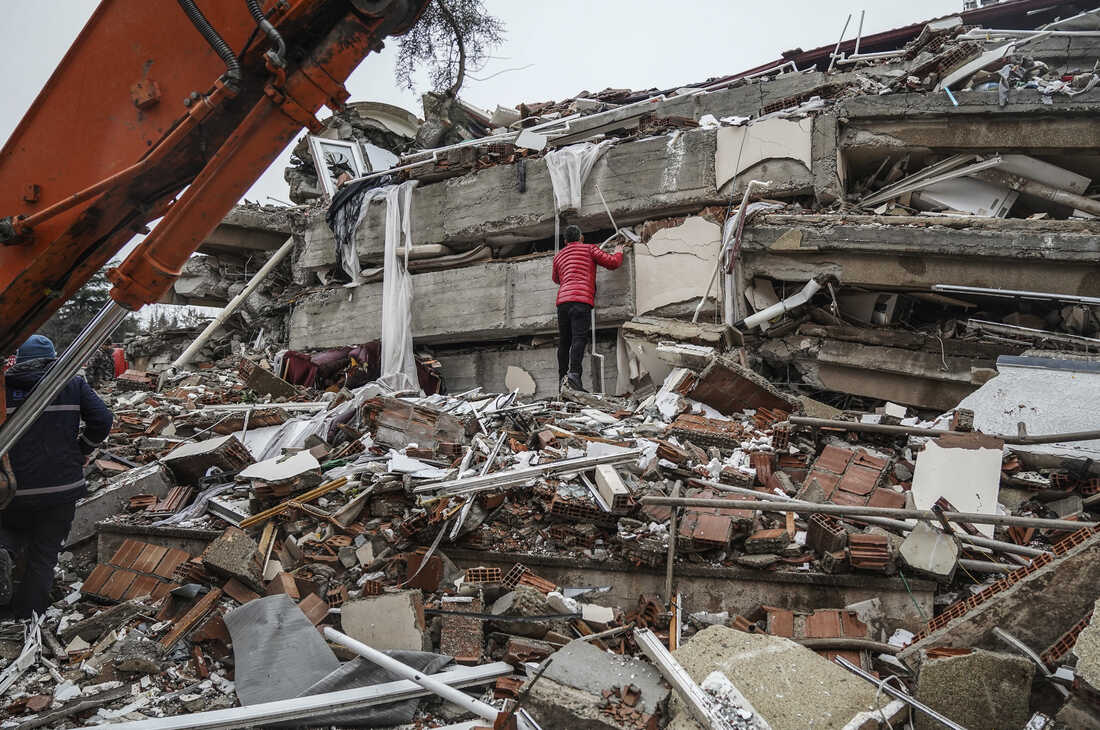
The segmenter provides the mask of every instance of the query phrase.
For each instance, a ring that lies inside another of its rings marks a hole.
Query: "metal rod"
[[[53,364],[28,397],[0,427],[0,456],[4,455],[35,421],[91,355],[110,335],[130,312],[112,299],[103,308],[70,346]]]
[[[958,563],[962,567],[971,572],[978,573],[1004,573],[1011,572],[1019,567],[1002,563],[997,563],[983,560],[963,559],[959,559]]]
[[[844,637],[829,637],[827,638],[810,638],[792,639],[797,643],[807,648],[815,650],[868,650],[893,656],[900,652],[902,648],[885,643],[867,639]]]
[[[576,472],[585,471],[603,464],[618,464],[630,462],[643,455],[642,449],[634,449],[625,452],[594,457],[582,457],[560,460],[515,470],[498,472],[481,476],[434,482],[415,487],[412,492],[419,494],[439,491],[443,494],[460,494],[518,485],[537,478],[561,472]]]
[[[669,527],[669,543],[667,553],[667,557],[665,587],[665,600],[671,603],[673,595],[673,588],[674,566],[676,554],[678,511],[675,507],[670,510]],[[675,483],[672,492],[672,498],[679,498],[680,491],[682,482],[678,480]]]
[[[326,627],[323,632],[326,638],[350,650],[394,674],[398,676],[412,681],[451,703],[489,721],[496,722],[500,714],[499,710],[446,684],[431,676],[414,669],[397,660],[330,627]]]
[[[837,515],[853,517],[876,516],[923,520],[937,522],[936,514],[928,510],[874,507],[864,507],[796,501],[762,503],[757,500],[737,500],[694,498],[678,498],[655,496],[648,496],[641,499],[642,504],[669,506],[680,506],[740,509]],[[944,516],[953,522],[1044,528],[1056,528],[1074,530],[1096,527],[1100,523],[1092,522],[958,512],[945,512]]]
[[[243,290],[236,295],[172,364],[171,368],[178,368],[190,362],[197,352],[267,277],[270,273],[294,248],[294,238],[290,237],[286,241],[253,276]]]
[[[882,692],[894,698],[902,701],[939,722],[952,730],[965,730],[967,729],[920,702],[907,693],[901,691],[891,686],[884,681],[866,672],[861,668],[841,656],[837,656],[833,660],[846,669],[876,686],[881,688]]]
[[[930,429],[913,426],[899,426],[880,424],[871,424],[797,416],[792,416],[787,420],[793,425],[798,425],[845,430],[851,432],[861,432],[900,435],[937,436],[968,433],[941,429]],[[1007,445],[1031,445],[1085,441],[1100,439],[1100,430],[1027,436],[992,434],[983,435],[1003,441]]]
[[[981,536],[964,534],[957,535],[963,542],[996,551],[1013,555],[1021,555],[1029,557],[1038,557],[1049,551],[992,539]],[[791,497],[726,485],[717,482],[693,479],[692,482],[711,487],[721,491],[751,496],[761,500],[781,502],[795,501]],[[861,517],[860,521],[866,523],[907,532],[911,531],[914,526],[904,521],[889,518],[871,517]]]
[[[859,22],[853,55],[858,55],[859,53],[865,14],[865,10],[861,10]]]
[[[230,730],[234,728],[251,728],[298,720],[311,720],[327,715],[353,711],[368,707],[426,696],[429,691],[408,680],[399,680],[375,685],[246,706],[130,722],[124,722],[111,725],[112,730]],[[462,667],[432,675],[433,679],[458,688],[486,684],[501,676],[512,674],[515,669],[503,661],[479,666]],[[88,726],[82,730],[102,729],[102,725]]]
[[[838,56],[839,49],[852,17],[851,13],[849,13],[839,38],[836,44],[833,52],[830,56],[831,60],[826,72],[832,71]]]
[[[988,288],[943,284],[935,284],[930,289],[935,292],[956,293],[982,295],[1001,297],[1059,301],[1093,305],[1100,305],[1100,298],[1067,294]]]

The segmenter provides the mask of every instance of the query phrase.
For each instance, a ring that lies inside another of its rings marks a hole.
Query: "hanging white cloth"
[[[599,157],[613,144],[614,140],[606,140],[596,144],[588,142],[576,144],[547,152],[545,157],[555,196],[555,206],[557,211],[579,210],[581,203],[582,187]]]
[[[412,246],[411,206],[413,189],[418,185],[416,179],[385,189],[387,202],[381,333],[381,382],[395,390],[419,390],[415,361],[413,352],[412,315],[413,285],[407,267],[408,253]],[[398,258],[397,249],[404,246],[404,259]]]
[[[583,185],[599,157],[613,144],[615,140],[605,140],[597,144],[588,142],[576,144],[550,151],[544,156],[551,179],[555,200],[555,251],[559,249],[560,233],[560,215],[561,211],[580,210]]]

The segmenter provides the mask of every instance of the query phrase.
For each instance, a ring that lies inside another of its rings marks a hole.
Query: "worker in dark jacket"
[[[608,254],[596,245],[586,243],[579,227],[572,225],[565,228],[564,234],[566,245],[555,256],[553,262],[552,279],[559,287],[556,302],[559,332],[558,353],[558,373],[562,388],[568,387],[577,390],[583,390],[581,377],[583,357],[590,333],[591,314],[595,303],[595,281],[597,265],[616,270],[623,262],[623,246],[617,246],[613,254]]]
[[[0,604],[10,603],[16,618],[29,618],[32,612],[42,613],[48,605],[57,558],[74,518],[76,501],[86,493],[83,466],[89,454],[108,436],[114,416],[81,376],[73,376],[39,417],[11,448],[8,454],[16,482],[16,490],[12,500],[0,513]],[[34,334],[16,352],[16,364],[5,374],[8,417],[27,399],[57,356],[52,342],[44,336]],[[24,553],[26,567],[21,586],[13,595],[12,570],[15,556]]]

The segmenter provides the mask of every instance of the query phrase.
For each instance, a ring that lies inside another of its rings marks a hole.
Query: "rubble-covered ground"
[[[21,624],[4,624],[6,727],[58,727],[191,713],[298,696],[307,688],[294,675],[325,677],[353,654],[293,625],[330,626],[363,643],[408,657],[451,657],[465,667],[505,662],[476,690],[495,700],[519,697],[545,728],[583,719],[596,727],[690,727],[688,712],[641,650],[635,630],[648,629],[660,645],[676,647],[688,675],[729,704],[727,681],[754,712],[776,727],[841,727],[876,702],[875,687],[829,661],[839,656],[882,676],[897,675],[922,697],[952,707],[932,668],[973,653],[972,646],[927,647],[917,662],[901,663],[895,655],[1003,584],[1020,581],[1068,535],[1091,547],[1094,529],[1045,519],[1083,520],[1097,480],[1067,466],[1029,468],[1003,437],[972,432],[973,413],[963,408],[927,422],[890,403],[879,413],[845,412],[824,427],[796,424],[808,401],[779,390],[738,363],[736,352],[709,354],[704,368],[676,368],[656,394],[638,401],[565,390],[558,398],[527,403],[513,394],[466,393],[427,396],[390,392],[378,383],[321,391],[293,387],[265,369],[267,360],[224,361],[166,378],[160,386],[132,371],[103,388],[117,418],[111,436],[88,467],[93,490],[78,510],[74,544],[57,569],[56,601],[25,643]],[[659,573],[689,565],[745,568],[773,581],[782,573],[884,575],[937,582],[936,619],[916,637],[872,600],[850,606],[825,604],[810,612],[768,605],[740,613],[675,606],[676,595],[644,594],[626,605],[610,602],[601,587],[557,585],[519,561],[509,567],[457,567],[450,552],[563,557],[581,564],[619,561]],[[871,524],[843,511],[858,508],[930,509],[937,501],[949,511],[1036,518],[1039,528],[927,520]],[[1016,698],[1013,717],[1027,717],[1034,663],[1003,642],[988,663],[1001,691]],[[1087,675],[1064,669],[1058,678],[1036,685],[1032,706],[1057,713],[1057,687],[1074,687],[1073,698],[1091,698]],[[418,727],[442,727],[459,716],[430,698],[401,715]],[[651,500],[670,496],[741,501],[736,507],[695,502],[679,507]],[[1068,646],[1030,646],[1051,656],[1040,677],[1070,657]],[[278,646],[277,664],[257,660],[255,652]],[[781,681],[797,696],[774,708]],[[552,661],[532,689],[529,678],[547,657]],[[862,432],[891,423],[906,434]],[[121,506],[117,514],[98,511],[103,501]],[[814,681],[830,702],[811,700]],[[840,514],[813,514],[823,504]],[[1060,590],[1056,572],[1046,594]],[[637,666],[615,673],[621,660]]]
[[[953,286],[848,285],[832,270],[802,269],[805,295],[765,272],[750,279],[736,327],[687,325],[700,292],[652,297],[677,283],[659,264],[622,325],[620,396],[568,391],[547,395],[521,367],[506,392],[447,389],[447,357],[471,341],[418,345],[419,392],[395,392],[379,383],[379,342],[289,352],[291,301],[343,289],[344,279],[378,282],[381,269],[346,271],[325,237],[310,235],[293,263],[272,275],[187,369],[169,367],[198,330],[155,332],[125,347],[134,369],[97,385],[117,416],[111,436],[87,466],[89,485],[56,573],[53,605],[38,621],[0,623],[0,728],[73,727],[179,717],[177,727],[250,727],[276,723],[405,728],[478,727],[472,713],[357,655],[341,634],[513,714],[519,728],[938,728],[928,709],[966,728],[1100,727],[1100,656],[1093,607],[1100,594],[1096,398],[1098,308],[1083,284],[1077,295]],[[952,17],[931,23],[906,43],[810,71],[800,50],[776,68],[665,92],[614,90],[483,113],[462,102],[412,135],[380,130],[367,103],[330,123],[338,134],[398,153],[422,187],[505,163],[518,165],[508,184],[526,190],[526,162],[545,155],[507,136],[543,123],[550,149],[584,141],[657,139],[670,154],[698,126],[749,139],[755,122],[808,119],[844,100],[922,93],[951,105],[1004,104],[1028,92],[1053,110],[1093,96],[1098,77],[1090,37],[1095,14],[1059,21],[1052,36],[977,28]],[[897,153],[888,147],[851,164],[845,190],[817,181],[769,190],[776,199],[749,204],[765,217],[754,246],[795,250],[786,228],[872,225],[904,237],[936,224],[976,249],[1016,235],[1089,238],[1099,206],[1093,179],[1023,155]],[[708,258],[696,257],[705,282],[739,215],[740,192],[724,207],[711,200],[685,220],[667,211],[624,229],[653,250],[691,228],[708,230]],[[553,243],[530,232],[493,241],[427,242],[409,261],[412,272],[447,270],[546,253]],[[192,259],[173,292],[182,302],[220,302],[242,290],[256,263],[226,251]],[[682,115],[684,99],[760,84],[756,118]],[[289,177],[294,202],[315,202],[321,193],[304,143]],[[828,83],[765,105],[763,83],[801,81],[820,71]],[[302,235],[301,207],[280,214],[275,236]],[[910,408],[877,397],[888,387],[913,394]],[[642,367],[641,349],[669,375]],[[430,145],[477,142],[435,154]],[[647,100],[661,114],[624,108]],[[354,332],[375,326],[349,315]],[[516,349],[540,346],[525,334]]]

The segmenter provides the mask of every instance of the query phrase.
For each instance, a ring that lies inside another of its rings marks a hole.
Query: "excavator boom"
[[[190,255],[301,129],[320,130],[315,114],[323,105],[338,110],[348,96],[342,83],[368,53],[381,48],[384,37],[407,31],[429,0],[161,0],[103,0],[0,153],[0,355],[11,353],[150,221],[163,218],[119,267],[109,271],[112,302],[51,371],[56,381],[81,364],[76,359],[99,344],[127,312],[161,299]],[[9,422],[0,429],[0,455],[10,446],[14,432]],[[29,400],[19,411],[34,411]],[[37,390],[48,391],[46,379]]]

